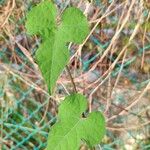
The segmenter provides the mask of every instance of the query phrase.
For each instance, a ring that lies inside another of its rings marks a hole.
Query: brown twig
[[[69,67],[66,65],[66,69],[69,75],[71,82],[73,86],[74,92],[77,93],[76,84],[75,86],[74,80],[71,74]]]

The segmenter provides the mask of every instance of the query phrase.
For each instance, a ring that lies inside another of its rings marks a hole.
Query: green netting
[[[42,103],[35,99],[34,100],[33,94],[36,92],[34,88],[34,87],[27,86],[29,87],[22,87],[26,84],[22,83],[18,77],[18,76],[11,75],[9,72],[5,71],[0,75],[6,76],[5,86],[7,85],[6,90],[10,90],[10,95],[8,95],[9,91],[5,91],[3,86],[1,89],[0,97],[1,103],[0,116],[1,116],[0,120],[1,136],[2,140],[4,143],[2,145],[2,149],[41,149],[46,146],[46,141],[50,125],[50,124],[55,122],[55,119],[51,113],[52,112],[47,112],[47,113],[44,120],[43,120],[39,126],[38,124],[42,119],[43,115],[45,111],[45,107],[50,104],[49,103],[50,98],[44,94],[43,98],[43,102]],[[3,56],[4,53],[6,56],[6,50],[2,50],[4,51],[1,51],[1,58],[6,59]],[[19,68],[21,71],[26,63]],[[28,62],[26,58],[24,58],[24,62]],[[40,82],[41,81],[37,80],[36,83]]]

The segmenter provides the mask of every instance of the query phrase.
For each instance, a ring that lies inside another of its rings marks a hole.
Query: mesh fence
[[[82,53],[77,45],[72,44],[70,50],[71,54],[70,65],[70,69],[73,75],[78,91],[85,94],[89,100],[89,110],[101,110],[105,115],[107,123],[107,133],[102,142],[96,149],[113,150],[120,149],[135,150],[149,150],[150,148],[150,96],[150,80],[149,76],[150,70],[150,43],[149,38],[150,34],[149,11],[149,2],[140,0],[136,1],[104,1],[96,0],[91,2],[87,1],[70,1],[56,0],[55,3],[57,5],[60,15],[65,8],[73,5],[82,9],[87,16],[90,24],[92,33],[82,48]],[[11,2],[7,1],[1,1],[1,10],[6,12],[6,8],[15,5],[7,22],[2,28],[1,36],[0,65],[0,149],[5,150],[28,150],[32,149],[39,150],[45,149],[48,135],[51,126],[56,122],[57,108],[59,103],[67,94],[71,92],[72,88],[69,78],[65,69],[58,81],[55,94],[51,97],[48,93],[44,82],[36,65],[33,61],[35,52],[40,42],[39,37],[30,37],[25,34],[24,24],[25,20],[25,13],[40,1],[16,1]],[[23,11],[18,8],[24,7]],[[19,10],[19,16],[16,15]]]

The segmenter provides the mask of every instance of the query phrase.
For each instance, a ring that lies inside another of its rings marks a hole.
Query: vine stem
[[[77,93],[76,85],[75,84],[74,80],[72,76],[69,68],[67,64],[66,67],[66,69],[69,75],[71,82],[73,86],[74,92]]]

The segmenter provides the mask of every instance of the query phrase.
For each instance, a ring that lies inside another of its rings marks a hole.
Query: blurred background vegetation
[[[89,111],[96,110],[102,111],[105,116],[107,124],[107,133],[102,142],[94,149],[99,150],[150,150],[150,0],[53,0],[58,9],[58,18],[67,7],[74,6],[82,10],[87,17],[91,31],[89,35],[82,45],[70,44],[70,59],[69,66],[76,85],[79,92],[84,94],[89,100]],[[57,108],[61,100],[72,91],[72,85],[65,69],[57,83],[57,87],[53,96],[48,95],[45,84],[34,59],[34,56],[40,42],[40,38],[36,36],[31,37],[26,32],[25,26],[26,14],[30,9],[43,0],[0,0],[0,149],[5,150],[45,150],[47,137],[51,126],[56,122]],[[83,145],[80,149],[85,150],[88,149]]]

